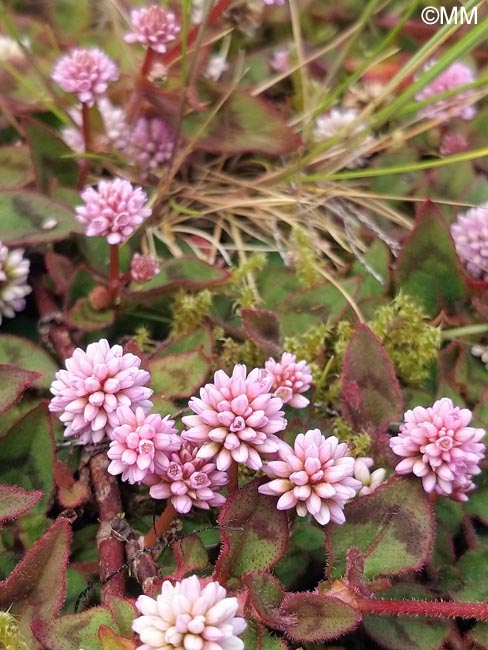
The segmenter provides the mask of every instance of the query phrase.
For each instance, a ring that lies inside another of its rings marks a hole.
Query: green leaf
[[[284,589],[276,577],[268,572],[256,572],[247,574],[243,577],[243,581],[249,591],[249,604],[253,609],[255,614],[255,618],[260,622],[270,627],[281,629],[286,621],[282,617],[279,609],[284,596]]]
[[[276,509],[276,498],[259,494],[257,489],[261,479],[255,479],[229,496],[219,515],[219,525],[223,526],[221,533],[222,541],[222,549],[216,564],[215,574],[223,578],[224,582],[229,578],[239,578],[246,573],[272,568],[284,556],[288,541],[288,522],[286,513]],[[228,527],[237,528],[240,530],[229,530]]]
[[[134,619],[138,614],[134,606],[127,600],[120,598],[114,598],[110,603],[110,607],[114,620],[118,627],[118,631],[125,636],[132,636],[132,623]]]
[[[174,355],[197,350],[201,350],[205,356],[211,356],[213,348],[213,342],[211,330],[208,326],[203,325],[193,332],[187,335],[164,344],[155,351],[152,355],[153,359],[166,357],[170,355]]]
[[[0,383],[2,390],[0,393],[0,416],[12,406],[17,403],[27,388],[37,379],[42,375],[40,373],[22,369],[12,365],[6,365],[0,364]]]
[[[432,203],[427,202],[415,221],[415,228],[405,243],[398,261],[396,277],[397,284],[406,293],[412,296],[425,310],[428,315],[436,316],[443,307],[450,314],[458,313],[469,296],[465,280],[449,229],[442,216]]]
[[[301,144],[300,138],[287,124],[284,118],[272,104],[241,89],[234,89],[218,112],[218,118],[212,114],[212,109],[195,112],[183,119],[182,126],[183,135],[187,141],[200,134],[195,147],[206,151],[231,154],[247,152],[268,154],[278,156],[297,151]],[[202,80],[198,85],[198,94],[203,103],[215,106],[228,90],[223,84]],[[208,125],[204,126],[210,117],[212,119]]]
[[[265,627],[248,619],[248,625],[245,631],[239,636],[244,642],[244,650],[288,650],[288,646],[284,639],[274,636],[267,631]]]
[[[99,628],[105,624],[117,633],[117,627],[110,612],[106,609],[101,607],[94,607],[87,611],[76,614],[66,615],[55,620],[41,619],[34,620],[33,629],[35,635],[47,650],[102,650],[102,645],[98,635]]]
[[[72,307],[68,310],[67,318],[69,325],[84,332],[95,332],[110,326],[114,323],[116,315],[114,309],[94,310],[90,303],[88,298],[84,297],[78,299]]]
[[[456,600],[467,602],[483,602],[488,600],[488,545],[482,545],[466,552],[458,562],[456,566],[462,578],[463,586],[453,595]]]
[[[53,489],[54,441],[50,419],[46,403],[42,403],[40,406],[31,411],[12,427],[10,431],[0,439],[0,483],[20,486],[29,490],[39,490],[43,491],[43,498],[35,505],[35,512],[44,513],[49,506]]]
[[[75,221],[72,211],[64,205],[48,198],[41,194],[30,191],[13,191],[9,192],[0,192],[0,211],[2,218],[0,225],[0,240],[11,246],[22,246],[43,244],[57,241],[67,238],[72,232],[81,232],[81,226]]]
[[[27,553],[8,578],[0,584],[0,609],[10,611],[19,621],[19,625],[24,638],[30,641],[29,647],[33,650],[41,647],[34,639],[30,627],[31,622],[35,619],[50,620],[54,618],[61,608],[65,593],[66,584],[65,573],[68,560],[71,535],[70,525],[66,519],[60,518],[52,524],[46,532]]]
[[[177,567],[170,578],[181,581],[188,573],[193,573],[197,571],[205,569],[208,565],[208,554],[200,538],[195,533],[194,535],[186,536],[172,545],[172,552],[177,563]]]
[[[419,569],[429,558],[434,540],[434,519],[431,505],[418,479],[399,479],[393,478],[381,486],[371,495],[363,497],[357,497],[345,506],[346,523],[340,526],[329,526],[326,531],[328,542],[327,546],[332,555],[331,578],[340,578],[344,574],[347,551],[352,547],[357,547],[365,556],[364,574],[369,580],[382,575],[392,576]]]
[[[57,365],[49,355],[41,348],[28,339],[8,334],[0,335],[0,364],[9,364],[28,371],[34,369],[41,375],[33,382],[33,388],[40,389],[49,389],[50,386],[58,369]]]
[[[191,396],[204,382],[208,374],[210,366],[209,360],[204,356],[200,350],[195,350],[191,352],[169,355],[165,357],[152,358],[148,363],[148,369],[152,376],[152,388],[156,394],[161,394],[165,399],[186,398]]]
[[[480,622],[475,625],[470,631],[468,636],[476,646],[475,646],[477,650],[486,650],[488,647],[488,622]]]
[[[42,496],[42,492],[38,491],[27,491],[17,486],[5,485],[0,485],[0,524],[8,520],[15,519],[33,507],[39,500]]]
[[[329,596],[323,593],[289,593],[285,595],[280,610],[281,615],[290,619],[290,623],[284,627],[287,636],[293,641],[303,643],[311,643],[335,639],[357,627],[361,619],[359,612],[340,600]]]
[[[347,347],[343,365],[342,382],[342,413],[356,432],[364,430],[377,437],[385,431],[389,424],[400,416],[402,409],[402,398],[399,384],[394,372],[393,365],[380,341],[368,326],[361,323],[356,329]]]
[[[43,123],[28,118],[24,124],[30,148],[38,187],[46,194],[50,194],[51,185],[56,178],[56,184],[75,187],[79,173],[79,167],[73,156],[73,152],[63,141],[56,132]]]
[[[29,152],[28,147],[15,145],[11,146],[4,146],[0,148],[0,190],[12,190],[19,189],[31,183],[34,178],[31,162],[29,158]]]
[[[253,341],[266,352],[273,355],[278,355],[280,351],[280,330],[278,318],[274,312],[262,309],[257,309],[243,308],[241,311],[241,317],[244,329],[248,338]]]
[[[370,615],[363,618],[363,625],[368,635],[381,646],[389,650],[440,650],[445,640],[451,631],[452,627],[450,623],[431,618],[419,618],[396,616],[374,616]],[[382,592],[381,597],[388,599],[431,599],[430,595],[423,587],[408,585],[399,585],[386,592]]]

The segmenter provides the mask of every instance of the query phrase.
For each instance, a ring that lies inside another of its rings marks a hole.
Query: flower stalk
[[[429,617],[474,619],[484,621],[488,620],[488,603],[475,603],[431,601],[387,600],[380,599],[358,598],[355,603],[355,607],[363,614],[407,616],[424,616]]]
[[[156,521],[154,525],[144,538],[144,547],[153,547],[169,527],[173,520],[177,518],[177,514],[175,509],[171,502],[168,502],[166,508]]]

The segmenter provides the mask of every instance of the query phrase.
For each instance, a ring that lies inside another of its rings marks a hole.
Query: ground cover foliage
[[[480,650],[488,647],[487,563],[488,485],[481,432],[488,425],[488,194],[487,15],[484,3],[465,2],[476,22],[427,25],[420,20],[424,3],[407,1],[235,0],[160,2],[142,30],[147,5],[107,0],[74,4],[61,0],[38,3],[9,1],[1,4],[0,23],[0,488],[0,648],[7,650],[169,650],[342,650]],[[434,436],[456,438],[457,457],[426,438],[404,453],[411,417],[435,427]],[[84,51],[75,64],[61,65],[76,49]],[[442,452],[451,464],[447,470],[435,462]],[[451,425],[436,424],[441,409]],[[139,436],[129,448],[128,432]]]

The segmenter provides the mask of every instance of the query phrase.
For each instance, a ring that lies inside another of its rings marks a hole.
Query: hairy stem
[[[89,464],[94,493],[99,512],[100,526],[97,536],[97,542],[99,557],[99,573],[102,584],[101,591],[101,604],[109,606],[114,597],[123,598],[125,594],[125,581],[123,572],[118,573],[105,582],[106,578],[119,570],[124,563],[124,543],[112,535],[112,521],[123,512],[118,482],[116,477],[108,473],[107,469],[110,462],[106,453],[98,453],[90,459]]]
[[[90,116],[90,110],[89,106],[86,102],[82,102],[82,133],[84,142],[85,152],[89,152],[92,147],[92,140]],[[76,189],[81,190],[85,184],[89,172],[90,164],[89,158],[83,158],[81,165]]]
[[[109,289],[112,296],[115,302],[118,297],[119,292],[120,288],[120,275],[119,252],[119,244],[114,244],[109,246],[110,252],[109,275]]]
[[[229,483],[228,484],[228,491],[229,495],[237,491],[238,487],[238,463],[232,459],[231,464],[228,470]]]
[[[475,603],[431,601],[387,600],[377,599],[357,598],[355,603],[356,607],[361,613],[366,614],[410,616],[419,616],[449,618],[460,618],[482,620],[488,620],[488,603]]]
[[[156,521],[154,527],[145,535],[144,542],[144,546],[151,547],[155,545],[158,540],[168,528],[173,520],[177,518],[177,514],[173,505],[169,501],[166,508]]]

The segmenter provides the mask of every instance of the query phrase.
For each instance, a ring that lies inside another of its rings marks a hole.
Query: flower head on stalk
[[[79,222],[86,226],[86,236],[105,236],[109,244],[119,244],[126,240],[145,219],[151,215],[151,209],[146,207],[147,197],[146,193],[139,187],[134,188],[130,182],[122,179],[118,178],[110,181],[100,181],[97,190],[91,187],[85,188],[81,195],[86,205],[76,207],[76,217]]]
[[[137,650],[244,650],[244,642],[237,637],[246,629],[247,624],[245,619],[236,616],[238,608],[237,597],[227,597],[227,590],[217,582],[208,582],[204,587],[201,579],[194,575],[173,584],[169,581],[164,581],[159,595],[154,599],[144,595],[139,596],[136,602],[136,608],[142,614],[133,621],[132,628],[139,636],[142,643]]]
[[[466,64],[458,61],[452,64],[418,93],[414,98],[418,101],[427,100],[441,94],[469,84],[475,81],[474,71]],[[436,118],[443,121],[456,116],[466,120],[472,119],[476,113],[475,107],[471,105],[473,90],[466,90],[452,96],[440,99],[421,108],[419,114],[426,118]],[[432,61],[425,66],[426,71],[435,63]]]
[[[150,375],[147,371],[140,369],[141,359],[130,353],[124,354],[121,345],[111,346],[105,338],[97,342],[89,344],[86,351],[78,347],[65,363],[66,369],[59,370],[51,386],[52,397],[49,407],[50,412],[60,413],[60,420],[66,427],[65,436],[76,436],[81,443],[98,443],[120,423],[117,413],[118,407],[127,406],[134,410],[139,407],[146,412],[153,406],[149,400],[153,391],[145,386],[150,381]]]
[[[295,408],[304,408],[311,402],[301,394],[308,391],[313,380],[310,367],[305,360],[296,361],[296,356],[290,353],[284,352],[279,362],[271,358],[265,363],[265,370],[273,379],[272,389],[274,390],[274,395],[280,397],[284,402]]]
[[[197,456],[198,447],[185,440],[177,450],[168,450],[165,455],[160,455],[155,464],[155,473],[147,477],[145,483],[150,485],[150,496],[156,499],[169,499],[177,512],[185,514],[194,506],[203,509],[223,505],[225,497],[218,493],[219,489],[228,483],[228,477],[226,472],[217,470],[215,464]]]
[[[453,238],[458,256],[468,272],[473,278],[488,281],[488,202],[482,204],[477,207],[469,209],[464,213],[458,214],[457,221],[451,225],[451,234]]]
[[[180,27],[177,22],[174,13],[156,5],[151,6],[139,9],[132,10],[131,15],[131,22],[133,31],[127,34],[123,39],[129,43],[139,43],[159,53],[166,52],[168,44],[176,39],[177,34],[180,32]]]
[[[216,465],[219,470],[227,470],[233,460],[256,470],[261,468],[262,464],[261,454],[276,453],[281,442],[275,434],[285,428],[286,421],[281,410],[283,403],[279,397],[275,397],[270,393],[273,378],[258,367],[247,374],[246,365],[236,365],[230,377],[221,369],[214,374],[214,383],[206,384],[200,391],[200,398],[192,397],[188,405],[195,414],[181,418],[189,430],[182,432],[182,437],[200,446],[198,457],[209,459],[215,458]]]
[[[479,465],[485,453],[485,446],[481,441],[485,434],[484,429],[467,426],[472,418],[471,410],[455,407],[450,399],[442,398],[427,408],[419,406],[406,412],[398,435],[390,439],[390,446],[395,454],[403,458],[394,470],[400,474],[413,474],[421,478],[424,490],[428,493],[433,493],[448,496],[457,501],[467,501],[466,493],[474,488],[472,477],[481,472]]]
[[[322,525],[332,522],[342,524],[345,520],[343,509],[346,501],[354,497],[362,486],[361,482],[353,477],[354,467],[354,458],[348,454],[348,447],[346,443],[340,443],[335,436],[324,437],[318,428],[297,435],[293,448],[282,441],[278,452],[279,460],[267,462],[263,471],[273,480],[260,486],[257,490],[262,494],[280,497],[276,505],[279,510],[295,508],[299,516],[305,516],[308,512]]]
[[[59,59],[54,68],[52,75],[52,79],[66,92],[77,94],[79,101],[91,105],[95,104],[96,97],[105,93],[109,83],[118,80],[119,72],[116,65],[102,50],[95,48],[90,49],[76,48]]]

